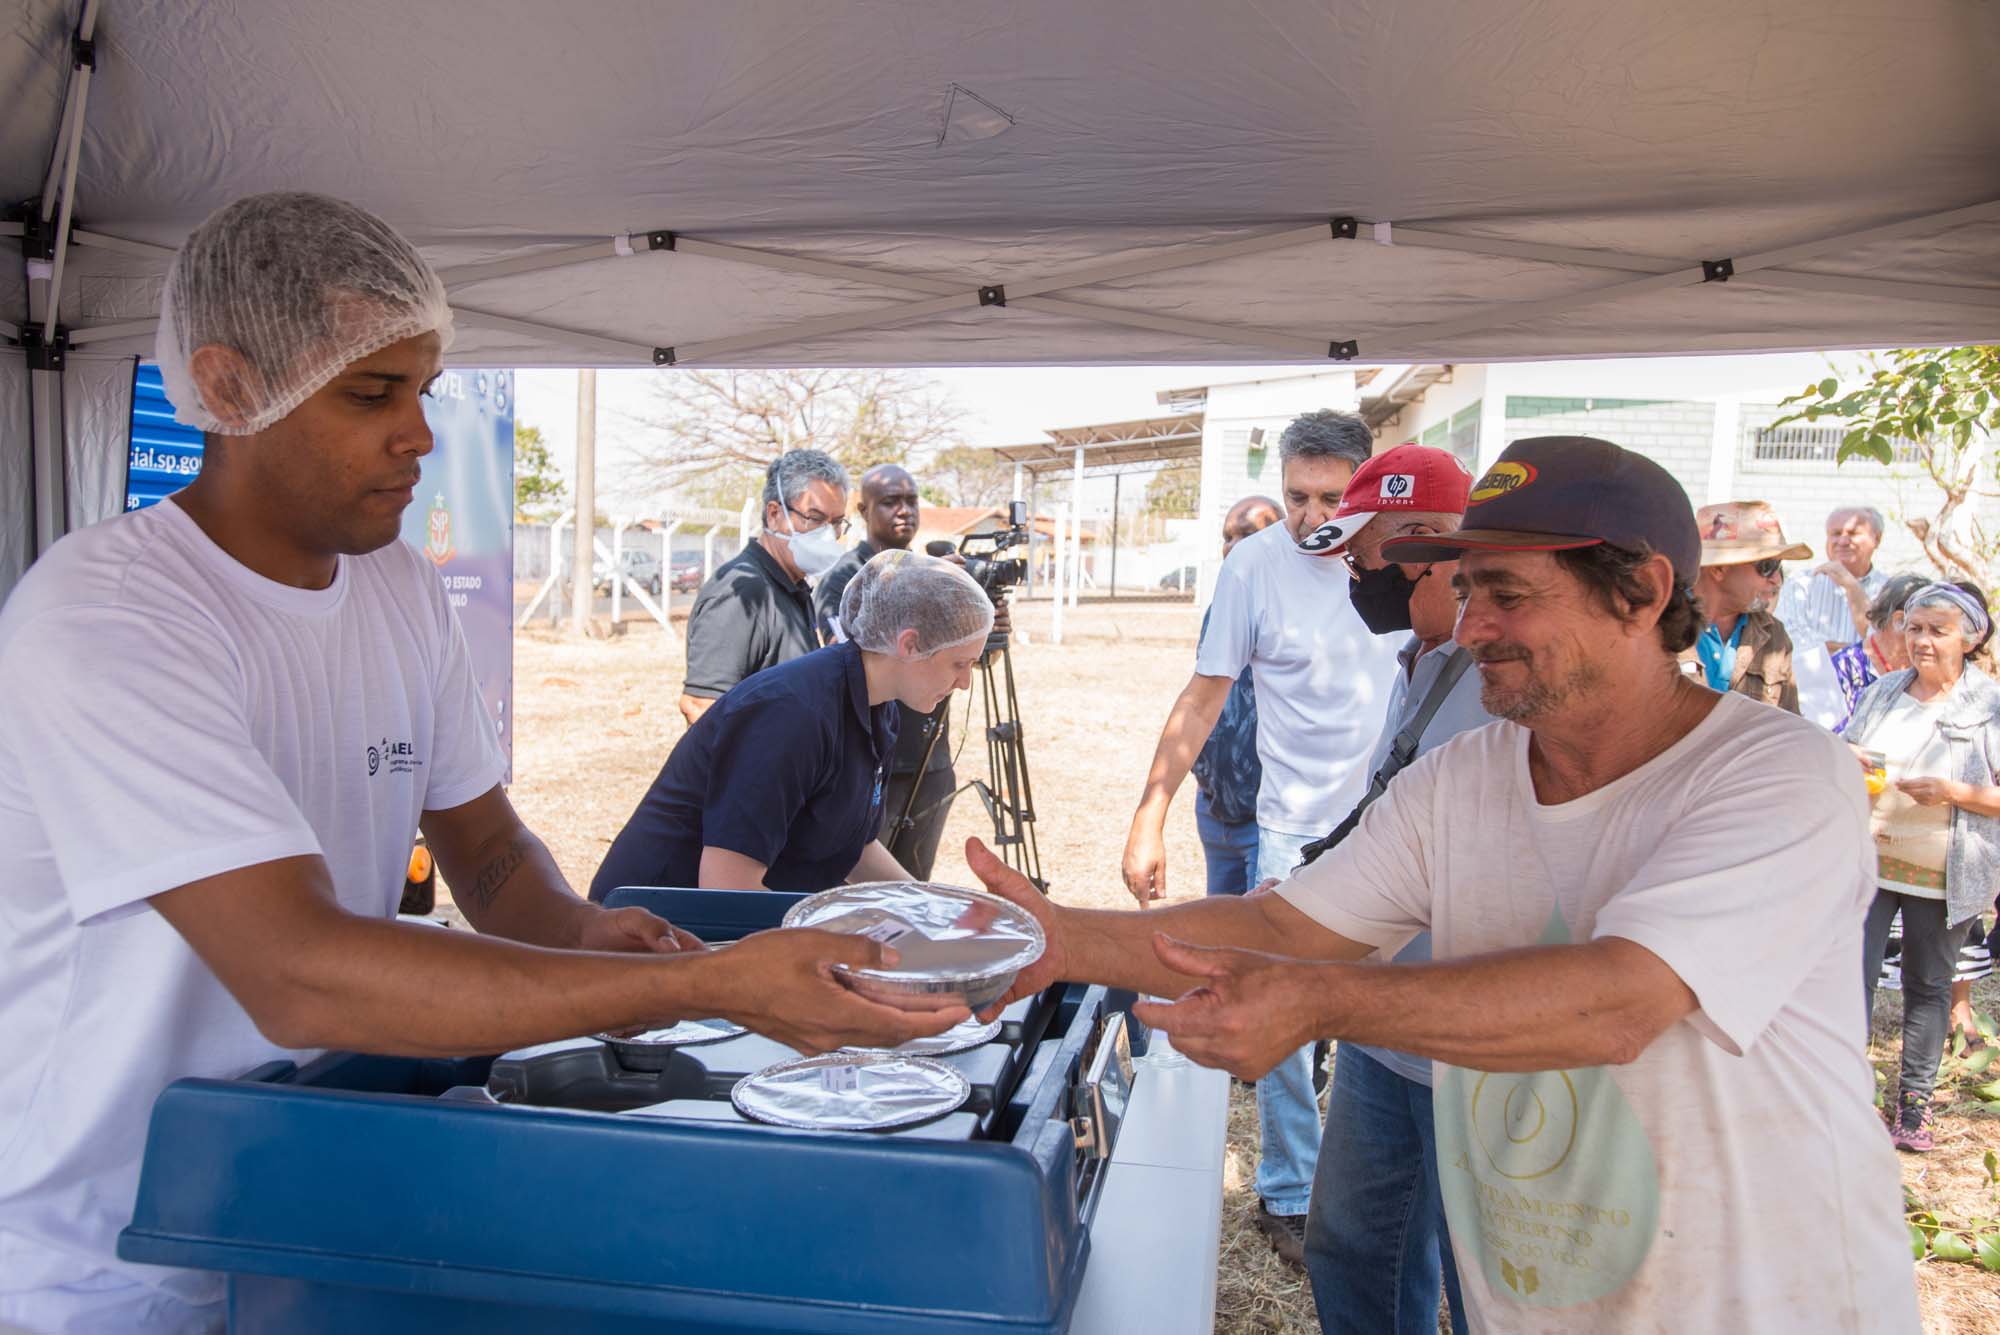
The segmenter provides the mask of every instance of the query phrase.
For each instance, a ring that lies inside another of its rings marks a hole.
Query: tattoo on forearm
[[[531,856],[536,846],[533,836],[524,833],[515,837],[492,859],[481,869],[466,890],[464,896],[466,906],[477,912],[490,908],[504,885]]]

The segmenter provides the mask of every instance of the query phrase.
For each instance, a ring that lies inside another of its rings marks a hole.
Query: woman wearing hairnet
[[[846,641],[758,673],[731,690],[684,735],[613,845],[591,886],[594,901],[624,885],[819,891],[844,882],[907,878],[907,873],[878,840],[884,782],[902,707],[919,717],[968,684],[992,626],[994,609],[974,580],[950,562],[899,550],[875,556],[852,580],[841,602]]]

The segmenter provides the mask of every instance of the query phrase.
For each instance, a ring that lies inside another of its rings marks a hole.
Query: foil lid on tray
[[[784,925],[866,936],[894,948],[900,959],[891,969],[842,970],[875,985],[862,990],[871,994],[890,992],[962,1000],[975,1011],[1000,999],[1017,973],[1040,958],[1047,944],[1040,923],[1025,910],[997,896],[953,886],[916,882],[874,882],[837,887],[799,901],[785,914]]]
[[[731,1038],[747,1032],[743,1026],[721,1019],[695,1019],[681,1021],[671,1026],[628,1034],[601,1033],[594,1036],[620,1050],[645,1051],[709,1043]]]
[[[889,1052],[901,1055],[927,1056],[932,1057],[950,1055],[970,1050],[991,1042],[1000,1034],[1002,1026],[998,1018],[982,1024],[975,1015],[940,1034],[912,1039],[890,1049],[851,1047],[842,1050],[852,1052]]]
[[[752,1120],[794,1129],[863,1131],[892,1129],[927,1122],[955,1111],[969,1098],[970,1084],[957,1070],[928,1058],[886,1053],[841,1052],[776,1064],[741,1079],[731,1090],[731,1101],[740,1114]]]

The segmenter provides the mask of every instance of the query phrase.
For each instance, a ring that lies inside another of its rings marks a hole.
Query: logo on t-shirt
[[[1496,1297],[1533,1307],[1561,1308],[1605,1297],[1628,1284],[1648,1254],[1659,1227],[1659,1170],[1649,1137],[1607,1068],[1515,1073],[1485,1073],[1440,1063],[1434,1097],[1440,1186],[1449,1228],[1464,1271],[1469,1260]],[[1572,939],[1557,907],[1538,945],[1566,944]]]
[[[392,741],[385,737],[377,745],[370,745],[367,749],[368,774],[373,777],[385,767],[390,775],[414,773],[424,763],[415,754],[413,741]]]
[[[1390,474],[1382,477],[1380,481],[1379,498],[1383,503],[1409,503],[1413,497],[1416,479],[1414,474]]]

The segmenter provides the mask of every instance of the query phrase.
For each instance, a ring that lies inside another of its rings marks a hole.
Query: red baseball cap
[[[1398,511],[1464,514],[1473,479],[1450,451],[1407,442],[1373,456],[1358,469],[1347,484],[1334,517],[1299,539],[1299,549],[1313,555],[1337,554],[1378,514]]]

